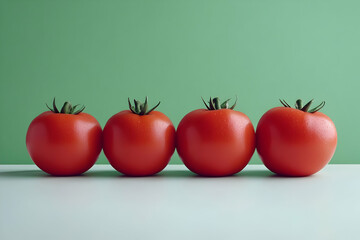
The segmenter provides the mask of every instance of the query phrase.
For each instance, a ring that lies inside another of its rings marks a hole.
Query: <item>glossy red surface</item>
[[[41,114],[32,121],[28,129],[26,137],[26,145],[29,153],[33,161],[39,168],[48,173],[54,175],[77,175],[86,171],[92,167],[96,161],[102,149],[102,133],[101,126],[94,117],[86,113],[80,113],[76,115],[55,113],[48,111]]]
[[[175,149],[175,129],[172,123],[168,117],[162,113],[154,110],[147,115],[140,116],[131,112],[129,109],[118,113],[111,117],[106,124],[103,134],[104,148],[104,152],[110,163],[116,170],[127,175],[136,176],[143,176],[155,174],[163,170],[168,163]]]
[[[177,150],[184,164],[192,171],[198,174],[206,176],[223,176],[235,174],[243,169],[248,163],[254,152],[255,146],[255,135],[253,126],[249,118],[244,114],[240,112],[228,109],[212,110],[199,109],[188,113],[181,121],[177,129]]]
[[[295,109],[282,107],[277,107],[270,110],[263,115],[258,124],[256,133],[257,143],[257,150],[263,162],[267,168],[273,172],[283,175],[292,176],[305,176],[313,174],[322,169],[331,159],[335,151],[337,143],[337,134],[335,126],[330,118],[321,112],[310,113]]]

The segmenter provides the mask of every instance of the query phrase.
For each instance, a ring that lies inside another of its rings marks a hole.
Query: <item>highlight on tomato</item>
[[[254,128],[250,120],[244,113],[234,110],[237,101],[229,108],[229,99],[221,103],[218,97],[210,98],[207,104],[203,99],[206,109],[197,109],[187,114],[181,121],[177,129],[176,147],[179,155],[186,167],[193,172],[205,176],[226,176],[235,174],[241,171],[249,162],[255,150],[255,135]]]
[[[325,101],[310,110],[313,99],[303,106],[300,99],[296,101],[295,108],[291,108],[289,104],[283,100],[279,100],[284,107],[276,107],[266,112],[261,118],[258,124],[256,134],[257,146],[257,150],[265,166],[271,171],[280,175],[291,176],[306,176],[311,175],[321,170],[330,161],[334,154],[337,143],[337,132],[334,124],[330,118],[319,111],[325,106]]]
[[[96,161],[102,149],[102,130],[100,125],[94,117],[84,112],[85,106],[77,109],[78,105],[72,106],[70,102],[65,102],[60,111],[57,108],[54,97],[53,104],[53,108],[48,107],[50,111],[46,111],[38,116],[30,123],[26,137],[26,144],[29,154],[33,161],[40,169],[49,174],[54,175],[61,176],[78,175],[83,173],[90,169]]]
[[[165,114],[154,110],[159,106],[160,102],[154,107],[149,110],[148,105],[148,98],[146,97],[144,103],[134,100],[134,107],[128,98],[129,109],[120,112],[111,117],[107,122],[104,128],[103,134],[104,152],[112,167],[123,174],[131,176],[146,176],[155,174],[163,170],[168,164],[175,149],[175,129],[169,118]]]

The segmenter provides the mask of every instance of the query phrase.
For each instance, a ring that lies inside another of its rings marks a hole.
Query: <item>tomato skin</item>
[[[239,172],[248,164],[255,149],[255,137],[254,128],[249,118],[243,113],[229,109],[210,110],[198,109],[187,114],[181,121],[177,129],[177,149],[178,153],[186,167],[193,172],[205,176],[225,176],[232,175]]]
[[[175,149],[175,129],[169,118],[164,114],[157,111],[153,111],[146,115],[141,116],[133,113],[129,110],[125,110],[116,114],[109,119],[104,128],[103,136],[104,148],[104,152],[110,163],[116,170],[126,175],[133,176],[146,176],[155,174],[163,170],[168,164]]]
[[[256,133],[257,145],[257,150],[265,166],[274,173],[287,176],[306,176],[311,175],[321,170],[331,159],[335,151],[337,143],[337,134],[335,126],[331,119],[321,112],[309,113],[296,109],[281,107],[277,107],[270,110],[263,115],[258,124]]]
[[[96,161],[102,149],[102,133],[101,126],[93,116],[83,112],[76,115],[70,114],[66,114],[54,113],[50,111],[46,111],[35,118],[29,126],[26,137],[26,145],[31,158],[38,167],[45,172],[52,175],[62,176],[77,175],[84,173],[92,167]]]

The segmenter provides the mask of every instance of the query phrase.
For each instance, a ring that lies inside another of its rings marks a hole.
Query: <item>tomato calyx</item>
[[[50,108],[46,103],[47,108],[54,113],[69,114],[77,115],[78,114],[84,111],[85,107],[84,104],[80,109],[76,110],[77,106],[79,106],[79,104],[72,106],[71,103],[66,101],[63,105],[60,111],[58,109],[55,102],[55,97],[53,100],[53,108]]]
[[[216,110],[225,109],[229,109],[233,110],[235,107],[237,103],[237,96],[234,103],[230,108],[228,103],[232,99],[227,99],[227,100],[220,104],[220,99],[218,97],[212,98],[210,96],[210,99],[207,104],[204,99],[201,97],[203,102],[208,110]]]
[[[158,104],[149,110],[148,109],[148,98],[146,95],[145,100],[145,102],[143,103],[139,101],[134,99],[134,105],[133,107],[130,101],[130,98],[128,98],[129,109],[130,109],[132,113],[142,116],[142,115],[146,115],[153,111],[154,110],[160,105],[160,101],[159,100]]]
[[[310,108],[311,103],[312,105],[313,99],[311,100],[303,106],[302,105],[302,100],[300,99],[298,99],[295,104],[295,109],[301,110],[301,111],[305,112],[314,113],[318,111],[324,107],[325,105],[325,101],[323,101],[317,106],[311,109]],[[283,99],[279,99],[279,100],[284,107],[286,107],[291,108],[291,106]]]

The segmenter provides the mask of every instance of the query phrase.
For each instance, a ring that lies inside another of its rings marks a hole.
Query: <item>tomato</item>
[[[220,105],[218,98],[210,99],[208,106],[204,101],[207,108],[195,110],[187,114],[181,121],[177,129],[177,136],[176,140],[178,153],[186,167],[193,172],[205,176],[226,176],[235,174],[242,170],[248,163],[255,150],[255,137],[254,128],[249,118],[243,113],[233,110],[236,103],[228,109],[228,100]]]
[[[77,175],[84,173],[94,165],[102,149],[102,133],[101,126],[93,116],[83,112],[84,108],[75,111],[76,106],[72,107],[70,103],[66,102],[60,113],[57,109],[54,100],[54,108],[41,114],[34,119],[29,126],[26,137],[26,144],[29,154],[36,165],[42,170],[47,173],[60,176]]]
[[[125,110],[118,113],[111,117],[105,125],[103,134],[104,152],[110,163],[116,170],[126,175],[135,176],[144,176],[156,174],[164,169],[168,163],[175,149],[175,129],[169,118],[164,114],[154,110],[160,103],[147,112],[147,97],[144,104],[135,100],[135,107],[131,105],[129,99],[129,104],[130,110]]]
[[[257,145],[257,150],[265,166],[273,172],[281,175],[292,176],[306,176],[314,174],[323,168],[331,159],[335,151],[337,143],[337,134],[335,126],[331,119],[323,113],[318,112],[325,104],[325,102],[313,109],[308,110],[312,101],[302,107],[301,100],[298,100],[295,109],[290,107],[285,101],[281,101],[285,107],[276,107],[270,110],[263,115],[258,124],[256,133]]]

